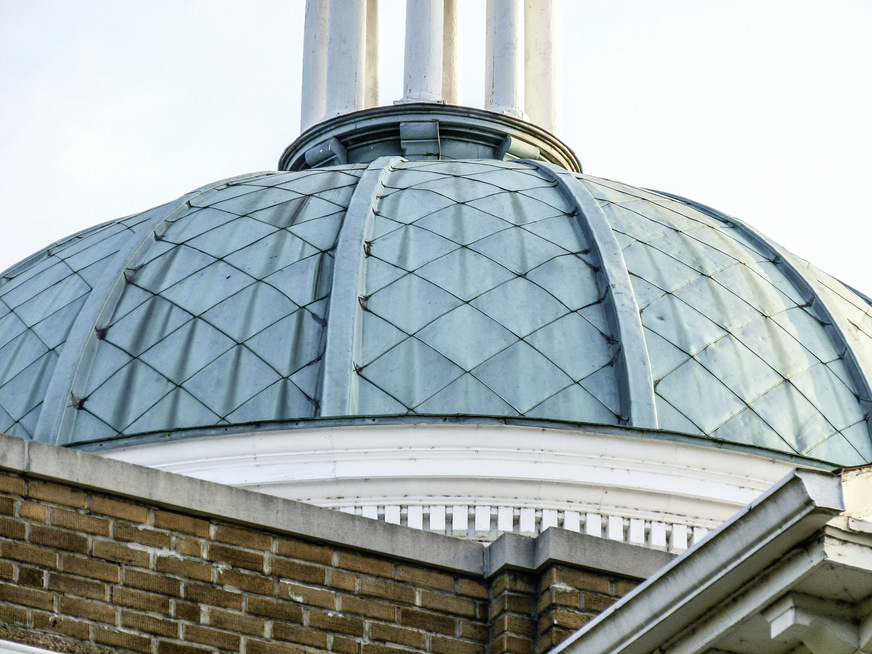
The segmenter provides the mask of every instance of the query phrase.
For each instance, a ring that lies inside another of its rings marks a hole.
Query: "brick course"
[[[403,651],[442,654],[539,654],[551,648],[633,588],[636,581],[558,564],[533,572],[505,570],[487,579],[337,546],[333,547],[292,536],[130,501],[122,497],[13,474],[0,474],[0,621],[5,636],[36,645],[50,641],[59,651],[115,651],[148,654],[198,654],[221,651],[277,653],[313,651],[365,654]]]

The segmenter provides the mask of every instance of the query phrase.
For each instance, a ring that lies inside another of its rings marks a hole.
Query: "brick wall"
[[[395,654],[399,651],[471,654],[545,652],[629,590],[637,582],[612,574],[591,572],[565,563],[524,571],[505,566],[495,574],[473,574],[350,547],[309,541],[297,535],[123,497],[98,490],[8,472],[0,474],[0,638],[62,651],[84,652],[108,650],[161,654],[235,651],[247,653],[338,652],[352,654]],[[354,517],[364,531],[372,521]],[[439,543],[453,542],[445,536],[432,536]],[[328,509],[315,509],[333,517]]]

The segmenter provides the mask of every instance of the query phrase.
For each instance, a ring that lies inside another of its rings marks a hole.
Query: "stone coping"
[[[635,579],[645,579],[673,559],[673,554],[554,528],[550,528],[535,538],[506,533],[489,546],[374,520],[308,504],[103,458],[96,455],[0,434],[0,469],[19,473],[34,478],[68,484],[180,511],[386,556],[474,576],[489,578],[506,569],[537,571],[549,565],[562,564],[599,570]]]

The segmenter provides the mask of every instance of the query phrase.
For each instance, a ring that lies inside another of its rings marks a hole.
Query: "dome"
[[[482,144],[442,135],[442,158],[413,155],[406,126],[404,157],[390,155],[376,119],[372,139],[354,149],[336,141],[336,121],[305,138],[322,146],[289,148],[282,161],[289,170],[246,175],[209,185],[161,207],[91,228],[54,244],[6,271],[0,281],[0,430],[29,439],[92,449],[155,441],[316,425],[327,419],[512,421],[571,429],[581,423],[631,429],[641,435],[848,465],[872,462],[868,417],[872,363],[872,312],[865,298],[728,216],[690,200],[565,170],[559,146],[516,159],[504,133],[488,147],[502,149],[499,157],[450,157],[484,151]]]

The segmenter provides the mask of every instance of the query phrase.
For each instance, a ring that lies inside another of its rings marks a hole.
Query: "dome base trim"
[[[716,526],[796,467],[788,462],[702,446],[593,431],[574,431],[501,425],[431,425],[413,424],[334,427],[240,434],[121,448],[104,453],[106,457],[415,527],[489,541],[505,531],[532,535],[551,526],[674,550]]]

